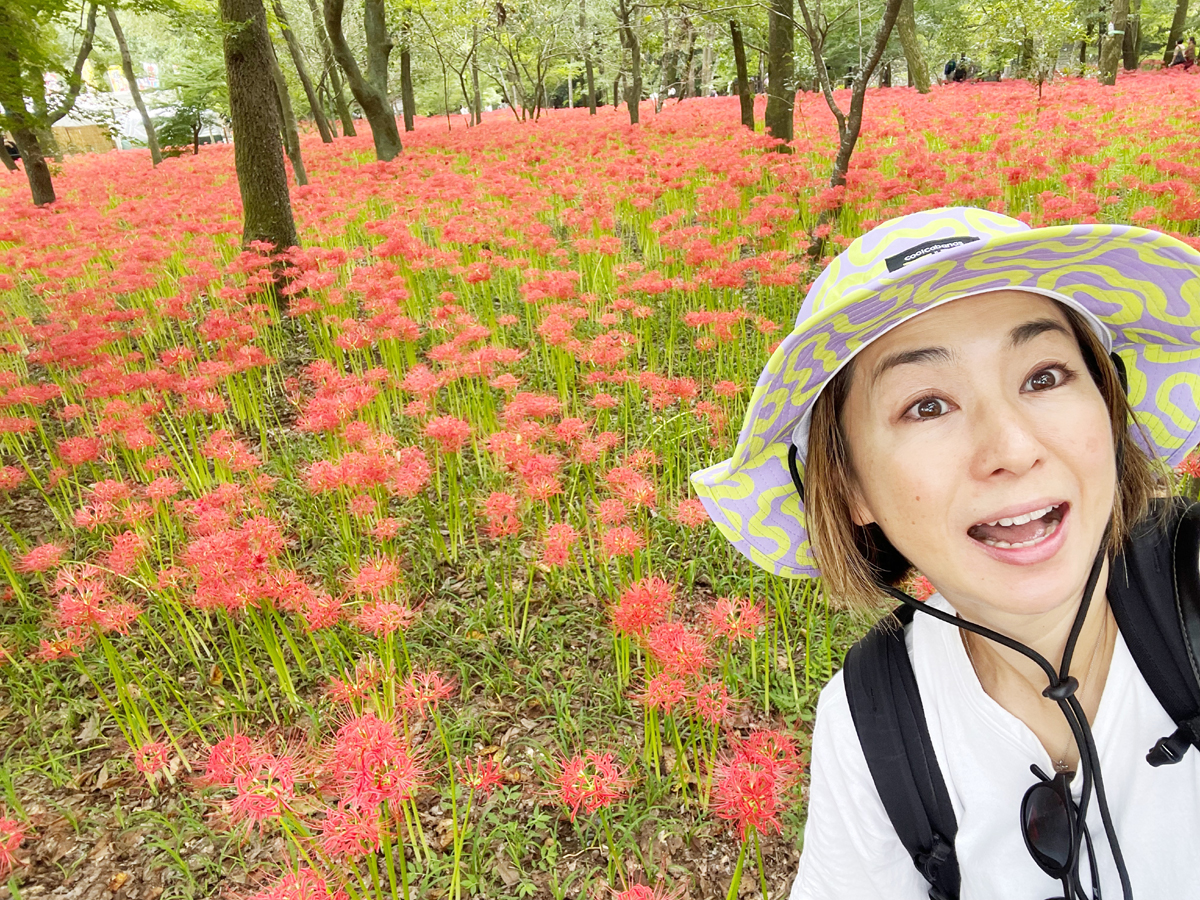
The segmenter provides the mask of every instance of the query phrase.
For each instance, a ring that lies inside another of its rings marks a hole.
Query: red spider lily
[[[1176,472],[1180,475],[1195,478],[1200,477],[1200,450],[1194,450],[1189,453],[1185,459],[1176,466]]]
[[[680,501],[675,507],[674,520],[685,527],[692,528],[698,527],[711,519],[701,501],[695,498],[688,498]]]
[[[580,540],[580,534],[570,523],[556,523],[548,526],[544,540],[543,563],[552,566],[564,566],[570,561],[570,548]]]
[[[321,847],[328,856],[352,859],[358,859],[378,850],[381,842],[380,817],[374,809],[360,806],[334,806],[326,809],[321,824]]]
[[[166,742],[156,741],[146,743],[137,748],[134,754],[134,764],[138,771],[147,775],[151,775],[165,768],[169,760],[170,747]]]
[[[346,588],[352,594],[374,598],[378,598],[386,591],[397,586],[400,579],[400,567],[396,561],[382,556],[360,561],[358,572],[346,582]]]
[[[690,630],[680,622],[660,622],[650,628],[645,639],[646,646],[652,656],[667,673],[685,678],[694,678],[704,669],[712,664],[708,643],[703,636]]]
[[[735,753],[740,758],[758,761],[773,768],[783,784],[787,785],[799,775],[802,767],[802,758],[793,740],[783,732],[776,730],[760,730],[753,732],[743,740],[734,742]]]
[[[597,518],[604,524],[608,526],[614,526],[623,524],[628,520],[629,510],[624,500],[616,498],[610,498],[597,502]]]
[[[331,889],[324,878],[310,868],[302,867],[296,871],[287,873],[276,883],[265,889],[248,896],[245,900],[347,900],[348,895],[345,891]]]
[[[924,575],[917,575],[913,577],[910,586],[910,592],[914,598],[920,601],[926,600],[936,592],[935,588],[929,580]]]
[[[53,587],[56,597],[53,618],[55,627],[62,629],[93,629],[126,633],[131,625],[144,611],[142,607],[119,598],[113,592],[106,573],[89,563],[85,563],[60,569],[56,575]]]
[[[719,817],[733,823],[741,840],[745,842],[752,833],[762,834],[772,830],[781,832],[780,820],[782,785],[779,773],[769,764],[757,759],[737,756],[718,760],[714,769],[713,812]]]
[[[610,610],[613,626],[619,633],[627,635],[640,635],[664,619],[672,601],[674,590],[670,584],[657,576],[649,576],[633,584],[623,592],[617,605]]]
[[[371,713],[350,720],[337,731],[330,754],[331,760],[330,769],[344,797],[352,806],[374,808],[386,801],[393,804],[410,798],[422,781],[424,774],[421,764],[410,752],[398,735],[394,724],[380,719]]]
[[[459,782],[467,787],[469,791],[476,792],[483,796],[489,796],[504,780],[503,771],[498,763],[492,757],[481,757],[474,759],[466,759],[458,763]]]
[[[65,635],[51,640],[43,638],[39,640],[39,649],[32,654],[30,658],[40,662],[47,662],[78,656],[78,652],[88,644],[89,636],[82,628],[75,627],[68,629]]]
[[[19,484],[25,480],[25,470],[17,468],[16,466],[0,466],[0,493],[7,491],[16,491]]]
[[[628,526],[620,526],[604,531],[601,535],[601,543],[603,555],[607,558],[630,556],[645,546],[645,540],[641,534]]]
[[[681,886],[669,892],[664,884],[660,882],[655,888],[639,884],[634,884],[622,891],[611,890],[612,900],[682,900],[686,892],[686,886]]]
[[[497,538],[514,535],[519,532],[521,526],[517,514],[518,502],[516,498],[510,494],[502,492],[492,492],[483,504],[484,511],[488,521],[485,531],[490,537]]]
[[[731,701],[725,684],[719,680],[701,685],[696,691],[693,699],[698,717],[711,724],[719,724],[727,715]]]
[[[390,670],[386,670],[373,659],[368,658],[357,663],[353,675],[346,679],[332,677],[324,693],[332,702],[348,704],[362,698],[381,682],[385,676],[390,675]]]
[[[16,856],[16,852],[27,835],[24,826],[17,820],[0,816],[0,878],[6,878],[17,866],[19,862]]]
[[[101,438],[94,438],[79,436],[64,439],[58,443],[56,448],[58,456],[62,462],[69,466],[75,467],[98,459],[102,448]]]
[[[400,701],[406,710],[423,716],[429,711],[436,711],[440,701],[449,699],[457,693],[457,680],[452,676],[445,679],[436,669],[424,672],[414,672],[407,681],[400,686]]]
[[[416,619],[417,612],[406,604],[380,600],[372,600],[363,607],[354,618],[355,625],[376,636],[385,636],[397,631],[406,631]]]
[[[14,567],[18,572],[27,573],[36,573],[46,571],[58,565],[66,550],[62,544],[48,542],[39,545],[28,551],[18,559]]]
[[[423,433],[426,437],[438,443],[440,451],[444,454],[450,454],[459,452],[469,439],[471,432],[471,425],[463,420],[450,416],[441,416],[429,420],[425,425]]]
[[[667,672],[661,672],[647,680],[644,688],[641,693],[634,695],[633,699],[649,708],[669,713],[684,700],[686,693],[686,688],[684,680]]]
[[[555,779],[558,799],[569,808],[572,822],[576,817],[581,807],[589,814],[608,806],[625,794],[629,786],[624,769],[616,764],[614,754],[589,751],[582,755],[578,755],[562,761],[560,774]]]
[[[147,544],[144,538],[132,531],[126,531],[111,538],[112,546],[106,558],[107,567],[117,574],[122,575],[127,575],[133,572],[138,562],[144,555],[147,549]]]
[[[224,805],[232,825],[237,826],[243,823],[249,828],[257,828],[260,834],[264,833],[268,823],[287,814],[293,814],[296,760],[290,756],[278,756],[268,753],[260,753],[251,758],[246,769],[235,775],[233,781],[234,797]]]
[[[217,786],[231,786],[237,777],[249,772],[255,758],[264,752],[259,743],[246,734],[236,731],[220,740],[209,749],[205,765],[205,770],[201,780],[207,784]]]
[[[763,621],[764,611],[760,605],[753,604],[747,597],[719,597],[708,614],[709,625],[714,633],[731,641],[754,638]]]

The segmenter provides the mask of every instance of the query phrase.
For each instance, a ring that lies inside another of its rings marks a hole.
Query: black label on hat
[[[893,272],[908,264],[918,260],[932,253],[955,248],[981,239],[975,236],[962,236],[950,238],[937,239],[923,243],[887,258],[885,262],[889,271]]]

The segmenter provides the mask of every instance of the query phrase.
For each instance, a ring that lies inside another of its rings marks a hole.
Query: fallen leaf
[[[495,870],[507,888],[511,888],[515,886],[520,882],[521,878],[520,872],[503,856],[497,856],[495,864]]]
[[[76,739],[78,745],[86,745],[95,741],[101,737],[100,720],[99,712],[95,712],[92,716],[88,718]]]
[[[108,883],[107,890],[114,893],[122,888],[129,879],[129,873],[122,871],[114,874]]]
[[[214,664],[211,668],[208,678],[209,685],[218,686],[222,684],[224,680],[224,674],[219,665]]]
[[[94,791],[102,790],[109,777],[108,770],[108,761],[106,760],[99,769],[96,775],[96,779],[93,788]]]

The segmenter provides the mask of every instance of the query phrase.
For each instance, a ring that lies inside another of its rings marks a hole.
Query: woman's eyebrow
[[[1015,348],[1032,340],[1042,334],[1049,332],[1058,332],[1070,338],[1071,334],[1064,325],[1052,318],[1043,318],[1024,323],[1014,328],[1010,333],[1009,338],[1010,346]]]
[[[947,348],[938,346],[928,347],[897,352],[884,357],[876,365],[871,377],[872,385],[876,384],[879,380],[888,370],[903,365],[933,362],[951,362],[954,356]]]

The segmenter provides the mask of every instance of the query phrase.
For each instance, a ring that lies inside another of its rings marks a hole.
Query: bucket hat
[[[773,352],[756,383],[731,457],[691,474],[690,481],[719,531],[743,554],[763,569],[789,578],[820,574],[810,546],[803,505],[788,468],[788,453],[794,443],[800,472],[807,456],[808,430],[813,405],[825,386],[859,351],[894,327],[940,304],[994,290],[1019,289],[1052,298],[1078,310],[1104,343],[1124,363],[1130,403],[1140,427],[1130,426],[1135,440],[1150,454],[1174,466],[1200,441],[1200,252],[1176,238],[1140,227],[1105,224],[1064,225],[1033,229],[1016,219],[978,208],[956,207],[924,211],[887,221],[857,238],[826,267],[805,296],[794,327]]]

